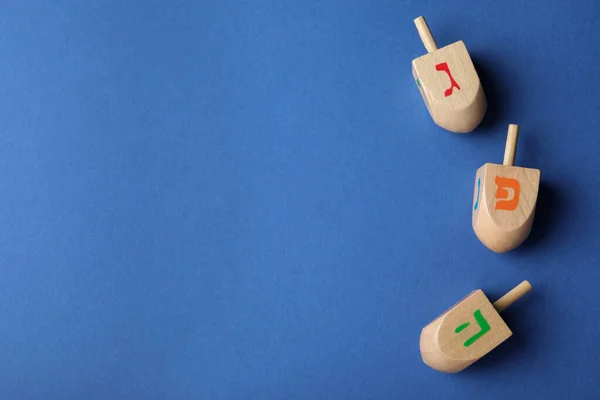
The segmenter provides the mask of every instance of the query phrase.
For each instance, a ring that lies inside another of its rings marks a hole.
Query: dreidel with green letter
[[[454,373],[461,371],[475,362],[488,353],[511,336],[512,332],[508,327],[499,314],[501,312],[532,289],[528,280],[523,282],[492,304],[481,289],[472,292],[459,302],[429,324],[422,330],[420,338],[420,350],[423,361],[432,368],[441,372]]]
[[[428,53],[412,61],[412,73],[425,104],[432,118],[436,124],[445,129],[457,133],[465,133],[470,132],[476,128],[483,118],[487,107],[487,101],[481,83],[466,47],[463,41],[458,41],[439,49],[423,16],[419,16],[414,21],[422,41]]]

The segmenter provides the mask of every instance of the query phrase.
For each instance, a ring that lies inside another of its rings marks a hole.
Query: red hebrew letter
[[[437,71],[442,71],[446,72],[450,80],[451,86],[444,93],[445,97],[452,95],[454,87],[460,90],[460,87],[453,77],[446,62],[443,63],[440,63],[435,66]]]

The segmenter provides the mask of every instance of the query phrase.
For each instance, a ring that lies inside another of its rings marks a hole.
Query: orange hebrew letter
[[[450,80],[451,85],[450,88],[446,89],[444,93],[445,97],[452,95],[454,87],[460,90],[460,87],[453,77],[446,62],[443,63],[437,64],[435,67],[437,71],[442,71],[446,72]]]
[[[497,186],[497,190],[495,195],[496,199],[504,199],[496,201],[495,210],[504,210],[511,211],[516,209],[518,205],[519,201],[520,191],[520,184],[518,180],[512,178],[508,178],[496,176],[495,178],[495,182]],[[509,193],[507,188],[513,189],[513,198],[508,200]]]

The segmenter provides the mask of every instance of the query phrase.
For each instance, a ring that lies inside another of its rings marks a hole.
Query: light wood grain
[[[481,83],[466,47],[462,41],[458,41],[442,48],[438,49],[423,16],[414,20],[420,36],[429,53],[417,58],[412,61],[412,72],[424,102],[434,122],[441,127],[447,130],[458,133],[465,133],[470,132],[478,126],[483,118],[487,108],[487,102]]]
[[[417,29],[421,39],[427,51],[430,53],[439,49],[435,41],[426,21],[424,17],[420,16],[414,20]]]
[[[512,166],[514,165],[517,147],[518,138],[519,130],[519,126],[515,124],[510,124],[508,131],[506,144],[504,156],[503,165],[508,166]]]
[[[522,297],[529,292],[532,288],[531,284],[526,280],[518,285],[495,302],[493,304],[494,308],[499,312],[503,311]]]
[[[498,308],[503,310],[531,289],[529,282],[524,281],[496,302],[492,304],[481,290],[476,290],[472,292],[429,324],[423,328],[420,338],[420,350],[423,361],[432,368],[441,372],[454,373],[461,371],[471,365],[491,351],[511,336],[512,332],[503,320],[499,314]]]
[[[473,230],[481,242],[492,251],[499,253],[507,252],[519,246],[529,235],[533,224],[539,189],[541,170],[500,164],[486,163],[476,171],[473,200],[472,219]],[[508,137],[504,162],[511,165],[514,161],[514,152],[519,131],[512,127]]]
[[[476,290],[439,317],[426,326],[422,331],[420,339],[420,350],[423,361],[432,368],[439,371],[449,373],[457,373],[474,363],[512,335],[512,331],[508,327],[485,295],[481,290]],[[476,321],[473,314],[478,310],[490,327],[489,331],[467,348],[465,342],[482,330]],[[456,329],[468,322],[469,326],[457,334]]]

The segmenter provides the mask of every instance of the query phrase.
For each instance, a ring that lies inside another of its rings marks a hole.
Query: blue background
[[[4,399],[532,399],[597,398],[600,318],[598,210],[600,129],[599,8],[597,1],[341,1],[96,1],[2,1],[0,34],[0,397]],[[475,169],[486,162],[501,162],[508,123],[522,125],[516,165],[542,169],[542,182],[533,232],[524,246],[499,256],[484,248],[471,230],[471,209]],[[493,300],[525,278],[534,290],[504,314],[515,335],[465,372],[451,376],[431,370],[420,359],[418,341],[421,328],[473,289],[480,288]],[[411,60],[425,53],[412,20],[425,14],[440,47],[464,39],[478,69],[490,106],[485,121],[474,133],[456,136],[432,123],[411,76]]]

